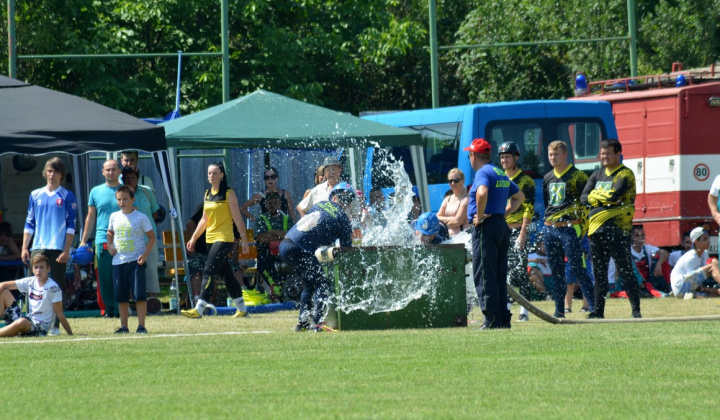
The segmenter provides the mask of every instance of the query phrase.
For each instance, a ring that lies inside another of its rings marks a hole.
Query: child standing
[[[108,251],[113,257],[112,263],[114,291],[120,314],[121,322],[121,327],[116,330],[116,334],[128,333],[129,294],[132,289],[135,298],[138,315],[138,325],[136,333],[146,335],[145,320],[147,310],[146,301],[146,289],[145,266],[147,256],[155,245],[155,236],[149,219],[143,214],[133,208],[135,193],[131,187],[122,184],[117,190],[115,194],[118,206],[121,210],[111,214],[107,234]],[[144,240],[143,235],[148,237],[147,245]]]
[[[34,276],[0,284],[0,311],[6,326],[0,329],[0,337],[27,336],[46,336],[56,316],[69,336],[74,334],[63,312],[62,295],[60,288],[56,282],[49,277],[49,259],[44,254],[36,254],[32,259],[31,263]],[[10,291],[17,290],[28,295],[29,301],[29,313],[23,317],[15,300]]]

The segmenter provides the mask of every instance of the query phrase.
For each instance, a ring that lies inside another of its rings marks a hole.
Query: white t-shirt
[[[709,258],[707,251],[704,251],[701,256],[698,256],[695,250],[690,250],[685,253],[678,261],[671,273],[671,284],[673,292],[676,297],[682,297],[685,293],[689,293],[697,289],[699,286],[707,277],[702,273],[694,275],[692,273],[705,265],[705,261]]]
[[[56,282],[50,278],[46,281],[44,285],[40,287],[37,277],[33,276],[16,280],[17,287],[20,292],[27,294],[29,302],[29,311],[28,316],[36,322],[50,325],[54,322],[55,314],[53,308],[53,303],[58,302],[62,302],[62,293],[60,288]]]
[[[126,215],[121,211],[112,213],[109,220],[108,230],[114,232],[113,244],[117,250],[112,262],[113,265],[118,265],[137,260],[145,252],[145,242],[146,232],[153,232],[152,226],[148,218],[137,210],[135,210],[131,213]]]
[[[328,182],[326,181],[322,183],[315,186],[308,194],[297,206],[306,213],[316,204],[322,201],[328,201],[330,192],[331,192],[332,188],[328,188]]]
[[[668,263],[671,267],[674,267],[682,256],[686,251],[682,250],[677,250],[675,251],[674,251],[669,254]]]

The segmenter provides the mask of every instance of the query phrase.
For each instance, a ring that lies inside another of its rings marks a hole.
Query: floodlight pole
[[[638,77],[637,62],[637,40],[636,13],[635,15],[636,7],[636,0],[627,0],[628,26],[628,33],[630,48],[630,63],[631,77]]]
[[[7,0],[8,24],[8,42],[9,64],[9,78],[16,78],[16,65],[17,59],[15,45],[15,33],[16,29],[15,18],[15,0]]]
[[[222,67],[223,100],[223,103],[230,101],[230,92],[229,71],[230,67],[229,56],[229,33],[228,0],[222,0],[221,11],[221,19]]]
[[[429,0],[429,22],[430,54],[431,76],[432,108],[439,108],[439,81],[438,58],[438,53],[436,21],[436,0]]]

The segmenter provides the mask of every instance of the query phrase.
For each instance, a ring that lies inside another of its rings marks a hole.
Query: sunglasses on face
[[[448,183],[452,184],[459,183],[463,180],[458,178],[452,178],[454,179],[450,179],[449,178]]]
[[[276,175],[265,175],[264,178],[264,180],[275,180],[279,177]]]

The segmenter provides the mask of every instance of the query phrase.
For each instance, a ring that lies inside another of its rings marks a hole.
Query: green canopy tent
[[[378,145],[382,147],[409,146],[423,208],[428,209],[429,203],[421,135],[415,131],[394,127],[302,102],[262,90],[211,108],[160,124],[165,127],[166,140],[170,157],[169,162],[173,180],[179,179],[176,166],[178,150],[193,149],[251,149],[255,148],[300,149],[326,149],[347,148],[349,152],[350,172],[353,183],[357,185],[356,157],[358,149]],[[173,194],[178,195],[177,189]]]

